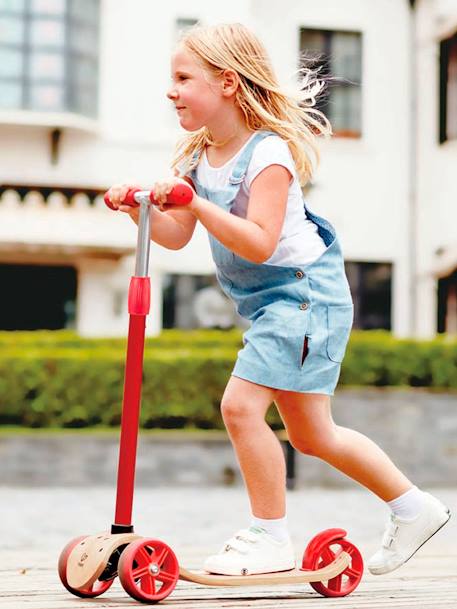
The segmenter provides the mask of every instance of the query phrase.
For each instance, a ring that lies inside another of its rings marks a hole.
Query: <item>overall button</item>
[[[304,273],[302,271],[298,270],[295,274],[296,278],[299,279],[300,279],[304,277]]]
[[[299,305],[299,308],[302,310],[307,310],[309,306],[309,304],[307,303],[303,303]]]

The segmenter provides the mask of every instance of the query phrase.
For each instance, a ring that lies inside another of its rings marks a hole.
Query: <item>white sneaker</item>
[[[220,552],[207,558],[204,564],[204,569],[211,573],[226,575],[249,575],[290,570],[295,568],[295,559],[294,550],[290,540],[279,542],[260,527],[251,527],[239,531],[230,539],[226,542]]]
[[[375,575],[381,575],[392,571],[400,567],[414,555],[421,546],[446,524],[450,517],[450,510],[431,494],[424,492],[424,505],[420,514],[412,520],[401,519],[392,513],[383,537],[381,549],[372,556],[367,564],[369,571]]]

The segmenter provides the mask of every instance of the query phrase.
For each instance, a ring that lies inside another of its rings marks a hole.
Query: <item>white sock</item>
[[[251,527],[259,527],[263,529],[270,535],[278,541],[283,542],[289,540],[289,534],[287,524],[287,515],[279,519],[263,519],[256,517],[252,514],[251,521]]]
[[[418,516],[422,509],[424,501],[422,491],[415,486],[394,500],[387,502],[395,516],[404,519],[413,519]]]

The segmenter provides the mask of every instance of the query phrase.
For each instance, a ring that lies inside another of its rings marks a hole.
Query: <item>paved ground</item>
[[[0,609],[72,609],[86,606],[114,608],[139,605],[125,594],[118,580],[104,596],[91,600],[74,598],[61,585],[56,572],[56,562],[61,549],[70,538],[83,534],[92,534],[109,528],[113,516],[114,492],[106,489],[46,489],[0,488],[0,537],[2,541],[0,557]],[[358,589],[349,597],[337,599],[323,599],[307,585],[263,588],[207,588],[182,582],[162,605],[172,608],[260,607],[317,608],[348,607],[356,609],[397,608],[457,608],[457,488],[451,489],[434,489],[434,493],[449,505],[454,514],[446,528],[436,536],[403,568],[387,576],[373,577],[367,571]],[[238,528],[245,526],[248,520],[248,504],[242,488],[205,488],[192,489],[164,488],[137,491],[135,502],[135,527],[137,533],[162,539],[172,547],[183,566],[199,569],[205,556],[214,551]],[[378,546],[388,512],[380,501],[364,490],[332,490],[311,489],[288,492],[288,508],[291,533],[299,559],[310,538],[321,529],[338,526],[347,530],[349,539],[357,545],[366,559]]]

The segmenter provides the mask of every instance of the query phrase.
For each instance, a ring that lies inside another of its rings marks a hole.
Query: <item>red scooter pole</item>
[[[122,204],[140,207],[135,274],[130,281],[128,300],[129,324],[121,423],[115,518],[111,533],[120,533],[133,532],[132,511],[141,393],[146,319],[150,308],[150,280],[148,274],[148,268],[150,237],[150,204],[156,204],[152,191],[142,191],[138,189],[131,189],[126,196]],[[168,196],[167,203],[175,205],[187,205],[192,199],[192,190],[184,184],[177,184]],[[104,199],[107,206],[115,210],[106,192]]]

